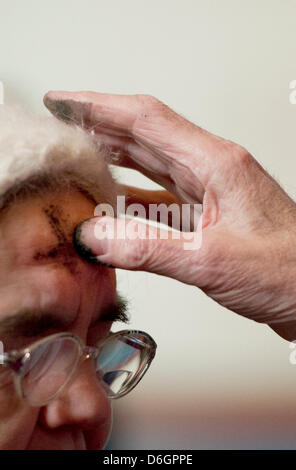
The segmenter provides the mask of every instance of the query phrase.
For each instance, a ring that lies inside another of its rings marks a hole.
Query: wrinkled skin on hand
[[[98,141],[109,146],[118,156],[117,163],[122,166],[137,170],[163,186],[167,191],[150,192],[132,187],[132,201],[176,202],[203,204],[202,230],[202,246],[197,250],[184,251],[183,240],[167,239],[108,240],[107,245],[94,237],[94,223],[107,226],[114,222],[107,217],[91,219],[84,223],[81,232],[81,241],[105,262],[124,269],[148,271],[171,277],[200,288],[209,296],[230,310],[256,321],[268,324],[285,339],[292,340],[296,338],[296,205],[273,178],[266,172],[246,149],[237,144],[214,135],[183,118],[154,97],[146,95],[112,95],[89,92],[49,92],[44,99],[45,104],[58,118],[77,123],[93,130]],[[122,230],[127,221],[116,219]],[[138,222],[129,222],[137,225],[144,230]]]

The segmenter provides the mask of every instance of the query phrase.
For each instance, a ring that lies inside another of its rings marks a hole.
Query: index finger
[[[147,149],[152,153],[151,158],[157,158],[165,167],[169,176],[173,179],[176,185],[183,186],[186,180],[186,187],[203,185],[204,189],[208,182],[215,174],[219,174],[221,169],[225,169],[225,163],[227,163],[227,152],[224,145],[229,142],[208,132],[187,120],[157,99],[149,95],[121,95],[92,92],[77,92],[51,91],[45,95],[44,102],[47,107],[56,117],[102,133],[132,138],[141,147]],[[138,153],[138,162],[147,167],[147,155]]]
[[[107,128],[120,130],[125,133],[131,134],[133,124],[140,110],[140,104],[135,97],[138,96],[104,94],[96,92],[78,92],[56,91],[50,91],[44,97],[44,104],[57,118],[80,125],[83,123],[87,128],[100,125]]]
[[[132,95],[107,94],[96,92],[86,91],[78,92],[56,91],[50,91],[44,97],[44,104],[54,115],[60,119],[68,121],[73,121],[80,125],[82,119],[87,127],[100,124],[107,128],[120,130],[128,135],[141,138],[141,132],[137,125],[142,121],[150,122],[152,128],[152,120],[157,117],[157,124],[165,127],[164,131],[189,131],[189,127],[193,126],[195,131],[202,129],[186,120],[163,103],[152,96],[139,94]]]

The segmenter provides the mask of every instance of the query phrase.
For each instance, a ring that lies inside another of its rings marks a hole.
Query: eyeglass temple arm
[[[2,353],[4,354],[0,354],[0,366],[8,367],[9,368],[16,372],[18,372],[23,365],[23,355],[18,355],[11,353]]]

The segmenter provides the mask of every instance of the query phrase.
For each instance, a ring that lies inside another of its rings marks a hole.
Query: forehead
[[[73,238],[75,228],[81,221],[93,216],[95,204],[79,192],[70,190],[31,199],[13,204],[7,212],[0,214],[0,322],[23,311],[25,315],[29,311],[53,314],[79,329],[82,335],[108,305],[114,301],[116,289],[115,273],[109,269],[92,265],[81,259],[74,249]],[[16,343],[14,336],[4,336],[5,343],[7,348],[23,347],[21,334]]]
[[[77,258],[73,244],[73,236],[75,228],[80,221],[93,216],[95,204],[79,192],[72,189],[65,191],[60,191],[53,194],[46,194],[42,197],[32,198],[13,204],[6,213],[0,215],[0,233],[1,249],[0,254],[1,260],[9,262],[13,257],[14,265],[29,263],[33,261],[44,261],[48,259],[64,259],[64,263],[71,271],[70,258]]]
[[[9,210],[0,216],[0,318],[17,310],[21,307],[28,308],[36,307],[52,309],[64,315],[66,307],[69,311],[75,311],[80,303],[82,295],[93,276],[99,276],[99,271],[95,273],[91,266],[80,258],[74,250],[73,235],[75,228],[80,221],[92,216],[95,204],[78,192],[73,191],[48,195],[41,198],[34,198],[12,205]],[[97,292],[91,292],[95,298]]]
[[[49,236],[51,238],[55,237],[54,246],[52,246],[51,241],[44,247],[39,247],[38,244],[32,258],[36,261],[55,260],[59,260],[68,269],[70,273],[75,274],[77,262],[77,257],[74,250],[73,241],[74,230],[78,220],[73,221],[73,217],[69,214],[65,213],[61,206],[56,203],[49,202],[42,207],[42,211],[46,218],[47,219]]]

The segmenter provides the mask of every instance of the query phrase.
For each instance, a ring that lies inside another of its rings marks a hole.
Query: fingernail
[[[85,119],[88,114],[90,105],[87,103],[83,103],[72,100],[53,100],[46,96],[45,96],[44,100],[44,104],[55,117],[66,122],[70,122],[75,123],[80,125],[84,123]]]
[[[103,265],[112,268],[116,268],[111,264],[105,263],[99,260],[99,256],[105,254],[103,249],[104,239],[98,248],[96,245],[96,253],[93,252],[91,246],[95,238],[94,232],[95,228],[95,224],[97,221],[97,217],[84,220],[80,223],[78,225],[75,230],[73,243],[76,250],[79,255],[85,260],[93,264],[99,265]]]

